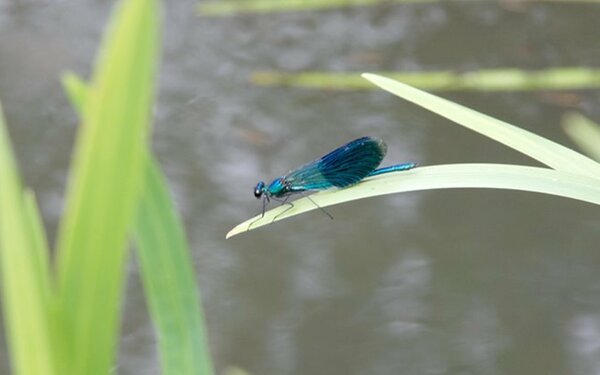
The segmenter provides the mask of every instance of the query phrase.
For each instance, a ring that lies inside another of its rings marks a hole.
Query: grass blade
[[[200,306],[199,295],[182,224],[176,215],[163,177],[154,162],[150,162],[147,169],[144,192],[137,215],[135,234],[145,290],[153,320],[158,332],[162,368],[164,374],[187,374],[210,375],[214,373],[205,331],[203,314]]]
[[[463,106],[385,77],[369,74],[363,74],[363,77],[385,90],[391,93],[449,119],[467,128],[493,139],[529,156],[557,170],[590,176],[600,176],[600,164],[585,156],[561,145],[520,128]]]
[[[600,161],[600,126],[589,119],[578,113],[572,112],[574,113],[568,113],[563,119],[563,127],[565,131],[573,140],[576,143],[588,154],[598,161]]]
[[[34,194],[31,190],[26,189],[24,195],[24,208],[31,228],[30,237],[34,251],[31,255],[35,265],[35,273],[39,275],[41,292],[44,299],[51,302],[54,297],[53,280],[50,271],[50,262],[49,258],[50,250],[47,241],[46,235]]]
[[[382,195],[412,191],[454,188],[486,188],[520,190],[561,196],[584,201],[600,205],[600,180],[580,175],[543,168],[495,164],[451,164],[416,168],[409,171],[391,173],[369,178],[358,184],[345,189],[325,191],[310,195],[310,198],[320,206],[324,207],[360,199]],[[226,238],[287,218],[318,208],[307,197],[293,201],[294,208],[284,205],[265,212],[264,218],[257,220],[260,214],[236,226],[227,234]]]
[[[138,203],[144,172],[148,127],[150,120],[158,46],[158,3],[152,0],[130,0],[120,3],[113,17],[114,21],[103,44],[82,115],[84,126],[80,126],[69,184],[65,216],[61,224],[57,249],[59,293],[63,327],[68,331],[68,356],[71,360],[65,374],[108,374],[114,362],[127,242],[126,235],[131,226]]]
[[[61,79],[64,90],[71,104],[79,115],[83,118],[84,104],[87,97],[88,85],[78,76],[71,72],[66,72],[68,73],[64,73]]]
[[[220,1],[209,1],[198,4],[197,9],[198,16],[230,16],[238,14],[255,13],[271,13],[280,12],[311,11],[342,7],[374,5],[393,2],[404,3],[413,3],[436,2],[440,0],[251,0],[247,1],[231,0],[224,0]]]
[[[40,222],[37,208],[31,194],[24,195],[10,143],[2,112],[0,106],[0,208],[0,270],[2,277],[3,307],[11,354],[13,373],[21,375],[58,374],[51,332],[51,316],[50,307],[52,295],[49,271],[48,252],[44,232]]]
[[[156,328],[162,369],[165,375],[171,374],[182,375],[189,374],[210,375],[214,373],[207,341],[199,295],[183,227],[177,216],[169,195],[166,182],[160,171],[158,164],[153,158],[148,157],[144,185],[134,229],[134,238],[140,260],[141,274],[151,316]],[[83,109],[87,89],[85,83],[75,75],[68,73],[63,76],[63,84],[73,106],[79,111]]]
[[[250,13],[267,14],[278,12],[306,11],[348,7],[398,3],[448,3],[473,2],[473,0],[247,0],[243,1],[237,0],[228,0],[214,1],[215,0],[199,3],[197,10],[199,16],[230,16]],[[524,1],[539,2],[572,3],[598,3],[600,0],[521,0]]]
[[[519,69],[487,69],[465,72],[443,71],[409,72],[381,72],[376,74],[387,77],[424,90],[447,91],[514,91],[583,89],[600,87],[600,69],[593,69],[581,67],[567,67],[542,70],[530,71]],[[361,78],[360,74],[352,72],[330,72],[310,71],[295,73],[276,71],[261,71],[251,74],[250,81],[255,84],[262,86],[279,86],[326,90],[372,90],[377,88]]]

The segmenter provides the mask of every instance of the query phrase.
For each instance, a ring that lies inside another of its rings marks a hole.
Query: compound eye
[[[257,199],[261,197],[264,192],[265,188],[265,185],[263,181],[260,181],[256,186],[254,191],[254,195]]]

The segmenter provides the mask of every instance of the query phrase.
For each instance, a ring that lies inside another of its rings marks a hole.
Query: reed
[[[133,241],[137,249],[146,296],[157,335],[163,374],[212,374],[213,370],[208,348],[198,290],[183,228],[173,206],[164,177],[150,152],[151,117],[160,45],[160,3],[155,0],[124,0],[117,5],[104,38],[90,83],[86,84],[72,74],[65,74],[63,81],[68,96],[81,119],[69,176],[65,210],[61,221],[56,248],[56,267],[51,267],[47,241],[33,194],[22,186],[4,122],[0,110],[0,203],[4,208],[0,214],[0,250],[3,302],[13,373],[18,374],[107,374],[113,372],[116,360],[126,263],[129,258],[129,242]]]

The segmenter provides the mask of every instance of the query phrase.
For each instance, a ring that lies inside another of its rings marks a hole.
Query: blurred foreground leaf
[[[182,223],[178,219],[167,189],[165,180],[158,169],[156,163],[150,158],[146,170],[145,189],[138,212],[134,233],[139,255],[145,291],[153,321],[157,328],[163,374],[187,374],[210,375],[214,374],[204,323],[204,316],[201,308],[199,294]]]
[[[79,130],[69,182],[65,214],[60,226],[57,251],[59,298],[62,328],[67,334],[66,363],[65,374],[109,374],[114,363],[123,286],[124,266],[127,256],[127,231],[131,228],[137,206],[145,172],[146,153],[157,63],[159,26],[158,5],[155,0],[128,0],[118,4],[100,51],[90,88],[87,92],[82,115],[82,125]]]
[[[201,307],[198,289],[182,224],[178,218],[170,197],[165,179],[161,174],[156,161],[152,157],[148,156],[143,190],[133,232],[140,260],[141,274],[145,292],[152,319],[156,328],[163,374],[187,374],[210,375],[214,373],[204,325],[204,317]],[[78,111],[82,110],[86,95],[86,84],[73,74],[64,74],[63,85],[73,105]]]
[[[33,194],[31,192],[24,194],[2,111],[0,106],[0,208],[0,267],[5,325],[12,360],[11,365],[13,373],[30,375],[45,374],[59,374],[55,356],[59,348],[54,345],[53,335],[53,291],[49,271],[48,250],[45,235]]]
[[[142,272],[151,313],[157,329],[164,374],[213,374],[194,275],[182,226],[175,213],[163,178],[154,161],[148,154],[148,138],[158,47],[158,3],[153,0],[125,0],[119,3],[99,56],[93,79],[89,88],[73,74],[67,74],[62,78],[69,98],[82,117],[69,184],[66,212],[60,227],[57,255],[58,291],[54,292],[49,267],[49,250],[33,194],[23,194],[0,110],[0,203],[3,208],[0,214],[0,265],[2,273],[3,301],[13,368],[16,374],[111,374],[118,341],[118,324],[122,294],[127,235],[135,223],[135,238],[139,243]]]

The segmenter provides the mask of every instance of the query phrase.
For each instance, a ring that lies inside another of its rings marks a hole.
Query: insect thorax
[[[268,187],[267,190],[270,196],[279,197],[284,195],[290,192],[290,188],[288,183],[287,182],[284,177],[279,177],[271,182]]]

